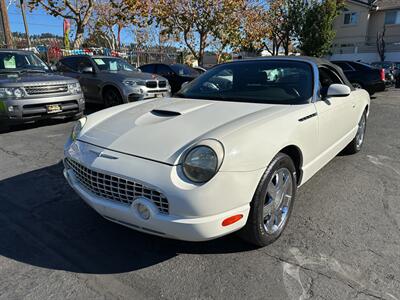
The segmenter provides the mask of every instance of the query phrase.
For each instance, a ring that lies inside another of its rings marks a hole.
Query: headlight
[[[85,124],[88,118],[84,117],[80,119],[79,119],[74,126],[71,134],[71,138],[74,142],[76,140]]]
[[[75,94],[80,94],[82,92],[80,84],[77,81],[76,83],[72,83],[68,84],[68,89],[70,93]]]
[[[25,93],[23,89],[19,88],[0,88],[0,98],[17,98],[17,99],[21,98],[25,96]]]
[[[210,141],[205,141],[189,150],[184,159],[183,164],[183,171],[186,177],[191,181],[197,183],[204,183],[210,180],[217,172],[219,168],[222,163],[224,152],[222,145],[218,141],[214,140],[208,140]]]
[[[145,86],[146,84],[146,82],[142,80],[127,80],[123,81],[124,84],[130,86]]]

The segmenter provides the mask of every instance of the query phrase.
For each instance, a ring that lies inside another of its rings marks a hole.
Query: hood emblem
[[[102,152],[99,152],[94,150],[90,150],[90,152],[91,152],[97,156],[98,157],[109,159],[118,159],[118,157],[116,157],[106,154]]]

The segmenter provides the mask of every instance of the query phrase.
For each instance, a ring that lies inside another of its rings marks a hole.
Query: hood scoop
[[[144,114],[138,118],[136,119],[135,124],[137,126],[142,126],[155,124],[167,121],[175,118],[181,115],[181,113],[179,112],[167,110],[158,109],[154,109]]]
[[[181,114],[180,112],[169,110],[158,109],[154,109],[150,112],[154,115],[158,117],[171,117],[180,116]]]

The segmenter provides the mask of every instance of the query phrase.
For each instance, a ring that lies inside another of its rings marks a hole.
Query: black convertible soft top
[[[263,57],[251,58],[241,60],[237,60],[230,62],[226,64],[245,62],[246,61],[270,60],[284,60],[301,61],[308,62],[319,67],[325,67],[333,69],[335,72],[339,74],[342,80],[351,90],[355,90],[353,86],[349,81],[345,75],[342,69],[338,66],[325,59],[321,58],[312,57],[306,56],[271,56],[267,57]]]

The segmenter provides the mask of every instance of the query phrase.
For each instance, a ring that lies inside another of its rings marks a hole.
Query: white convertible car
[[[274,57],[264,59],[244,60],[218,65],[183,87],[175,97],[149,100],[121,105],[100,111],[78,121],[65,147],[64,174],[70,185],[84,201],[106,219],[137,230],[164,237],[192,241],[202,241],[216,238],[237,231],[246,240],[260,246],[266,245],[277,239],[286,226],[292,210],[297,189],[340,152],[355,153],[362,147],[370,103],[367,91],[353,88],[340,69],[325,60],[303,57]]]

